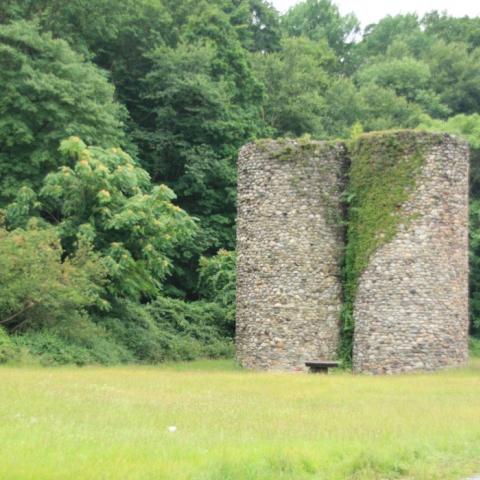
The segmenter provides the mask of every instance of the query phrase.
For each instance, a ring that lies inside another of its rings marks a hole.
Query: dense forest
[[[1,0],[0,13],[0,362],[35,358],[45,364],[146,362],[232,355],[235,313],[235,256],[236,158],[239,147],[252,140],[268,137],[352,138],[363,131],[410,128],[445,131],[465,136],[472,146],[471,191],[471,301],[472,335],[480,332],[480,18],[453,18],[439,12],[388,17],[362,30],[354,15],[342,16],[331,0],[305,0],[282,15],[264,0]]]

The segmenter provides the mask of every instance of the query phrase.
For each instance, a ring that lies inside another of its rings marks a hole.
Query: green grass
[[[467,369],[439,373],[388,377],[353,376],[342,372],[325,375],[247,373],[227,361],[168,364],[161,367],[81,368],[0,368],[0,479],[65,479],[86,480],[103,479],[175,480],[330,479],[461,479],[480,472],[480,360],[475,359]],[[169,433],[167,427],[177,425],[177,433]]]

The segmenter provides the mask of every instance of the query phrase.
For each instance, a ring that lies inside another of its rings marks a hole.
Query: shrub
[[[163,361],[165,357],[164,347],[161,338],[162,334],[149,312],[145,306],[128,300],[120,300],[114,304],[112,309],[107,316],[97,319],[97,322],[103,326],[115,338],[116,342],[125,347],[139,361],[157,363]]]
[[[202,298],[210,302],[214,302],[225,310],[223,314],[219,319],[221,323],[218,325],[222,330],[226,336],[233,337],[235,325],[236,301],[236,253],[224,250],[220,250],[214,257],[203,257],[200,259],[199,292]]]
[[[165,185],[153,185],[147,172],[139,167],[129,155],[117,148],[107,149],[88,147],[76,136],[61,142],[60,152],[75,163],[72,168],[64,167],[47,175],[38,195],[30,189],[23,189],[12,204],[6,209],[6,217],[9,228],[23,227],[31,216],[57,226],[61,241],[67,255],[74,255],[81,241],[88,241],[106,264],[111,282],[108,287],[110,294],[115,298],[119,296],[137,300],[147,297],[153,298],[158,294],[171,267],[171,259],[176,249],[181,247],[196,231],[193,220],[182,210],[171,202],[175,197],[174,192]]]
[[[4,330],[0,326],[0,364],[4,363],[11,360],[16,356],[17,350],[14,344],[10,338]]]
[[[8,331],[17,331],[36,326],[54,325],[62,319],[68,319],[87,308],[96,305],[100,307],[105,306],[100,297],[103,288],[106,271],[104,266],[86,243],[80,244],[75,256],[63,259],[63,253],[57,231],[52,228],[38,229],[35,222],[31,222],[26,230],[20,229],[10,232],[0,227],[0,322]]]
[[[46,330],[36,332],[30,332],[14,337],[15,344],[20,348],[26,350],[33,355],[40,358],[41,363],[45,365],[70,364],[84,365],[89,363],[93,363],[93,359],[88,349],[74,344],[70,344],[59,336]]]
[[[474,357],[479,357],[480,359],[480,338],[472,337],[470,337],[470,354]]]
[[[43,365],[53,365],[74,364],[78,365],[95,364],[110,365],[134,361],[133,355],[124,347],[118,344],[102,329],[85,319],[83,327],[77,324],[71,333],[67,335],[64,329],[45,329],[37,331],[29,331],[21,335],[11,337],[17,347],[26,350],[34,357],[38,357]],[[83,335],[78,333],[80,328],[84,329]]]
[[[216,304],[202,301],[189,303],[179,300],[159,296],[155,301],[145,306],[126,301],[119,302],[106,318],[97,319],[115,339],[131,352],[139,361],[156,363],[171,360],[192,360],[203,357],[213,358],[230,357],[233,353],[233,346],[231,340],[224,337],[220,326],[223,321],[224,310]]]
[[[225,317],[225,309],[215,303],[202,301],[188,303],[183,301],[164,297],[159,297],[147,307],[162,333],[162,340],[165,352],[165,359],[180,360],[191,360],[201,357],[217,358],[231,356],[233,352],[232,340],[225,336],[223,326],[226,322]]]

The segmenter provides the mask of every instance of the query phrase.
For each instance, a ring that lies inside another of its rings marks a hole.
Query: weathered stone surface
[[[314,142],[304,144],[293,141],[268,141],[258,144],[249,144],[241,150],[238,163],[237,284],[237,318],[236,335],[237,359],[244,367],[256,369],[287,370],[305,369],[304,362],[308,360],[336,358],[339,338],[339,318],[342,300],[341,287],[341,264],[344,236],[340,220],[342,215],[339,197],[344,187],[345,147],[341,144]]]
[[[335,359],[338,350],[342,301],[341,267],[345,245],[340,197],[345,187],[345,170],[349,160],[346,146],[341,143],[267,141],[245,146],[239,154],[237,250],[237,359],[244,367],[258,369],[303,370],[305,360]],[[400,223],[396,235],[372,254],[358,281],[353,312],[355,322],[353,362],[355,371],[375,374],[437,369],[465,364],[468,356],[468,147],[465,142],[447,135],[409,132],[425,157],[408,200],[394,212],[410,220]],[[391,143],[393,148],[400,137],[398,133]]]
[[[412,218],[410,222],[401,225],[394,239],[381,247],[374,253],[360,278],[354,308],[355,331],[354,336],[354,371],[375,374],[405,372],[419,370],[430,370],[465,364],[468,356],[468,145],[455,137],[437,134],[434,142],[431,135],[418,134],[418,142],[433,143],[428,149],[423,166],[409,199],[401,208],[401,215]]]

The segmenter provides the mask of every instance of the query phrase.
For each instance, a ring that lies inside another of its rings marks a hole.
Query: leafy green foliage
[[[409,49],[417,46],[416,52],[424,47],[425,41],[422,32],[420,22],[416,14],[407,14],[405,15],[387,16],[379,21],[378,23],[367,26],[361,42],[357,45],[355,54],[357,63],[363,63],[369,59],[385,55],[390,47],[396,42],[400,40],[404,42]]]
[[[152,186],[148,174],[135,163],[130,156],[118,148],[108,149],[87,146],[76,136],[62,142],[60,149],[63,154],[74,161],[72,168],[65,166],[47,176],[38,195],[26,195],[22,190],[16,201],[7,208],[7,220],[11,226],[22,225],[32,214],[56,225],[67,254],[75,252],[82,240],[88,241],[101,256],[107,268],[111,283],[107,288],[113,297],[122,296],[139,299],[143,296],[153,297],[161,290],[163,282],[171,266],[170,255],[185,241],[189,241],[195,230],[193,221],[185,212],[171,203],[176,195],[165,185]]]
[[[445,13],[441,13],[434,11],[425,16],[422,22],[425,27],[427,35],[431,35],[441,39],[448,43],[464,42],[468,44],[470,50],[480,47],[480,20],[478,16],[472,18],[467,16],[459,18],[449,16]]]
[[[220,323],[223,328],[225,333],[233,338],[235,323],[236,303],[236,257],[235,252],[229,252],[221,249],[214,257],[201,257],[199,265],[200,269],[199,282],[199,293],[201,297],[220,306],[225,310],[224,317]]]
[[[0,124],[0,199],[11,199],[21,185],[38,186],[45,174],[63,163],[57,152],[59,141],[71,135],[80,135],[88,142],[107,147],[122,144],[124,140],[122,122],[125,117],[125,109],[114,101],[114,89],[108,82],[105,74],[92,64],[84,61],[82,57],[70,49],[66,42],[54,38],[49,34],[40,34],[34,24],[21,21],[7,25],[0,25],[0,112],[2,112]]]
[[[399,15],[394,17],[386,17],[377,24],[367,28],[364,39],[356,46],[355,59],[360,69],[359,80],[386,85],[407,98],[418,103],[426,112],[439,117],[445,117],[451,114],[478,112],[479,93],[478,88],[480,75],[479,64],[479,51],[460,38],[452,39],[431,28],[424,31],[423,26],[429,23],[433,17],[428,16],[422,21],[415,15]]]
[[[278,13],[271,4],[261,0],[242,0],[233,2],[229,0],[223,1],[223,9],[229,16],[232,23],[238,31],[240,40],[245,49],[254,52],[272,52],[280,49],[281,30],[280,29],[280,17]]]
[[[190,303],[179,300],[160,297],[149,306],[149,311],[164,336],[165,359],[180,360],[180,359],[189,360],[200,357],[218,358],[232,356],[233,352],[233,346],[229,337],[225,333],[225,329],[221,328],[225,325],[224,309],[214,303],[199,301]]]
[[[480,149],[480,114],[466,115],[462,114],[451,117],[447,120],[434,119],[425,115],[420,119],[422,120],[418,127],[419,129],[440,132],[445,132],[464,137],[475,151]],[[478,167],[478,165],[474,162],[473,168]],[[476,185],[476,187],[480,187],[480,185]]]
[[[141,133],[142,141],[148,143],[149,147],[144,149],[148,162],[143,163],[152,174],[155,181],[163,179],[170,183],[182,199],[182,206],[201,218],[205,234],[203,241],[213,247],[232,243],[231,229],[234,222],[235,202],[233,150],[226,150],[233,139],[233,131],[249,130],[248,117],[242,118],[242,111],[230,107],[233,94],[229,80],[222,78],[212,78],[215,52],[215,48],[210,44],[196,46],[182,45],[175,49],[162,48],[152,53],[153,69],[145,80],[145,99],[155,106],[151,127]]]
[[[440,40],[433,44],[425,54],[429,59],[429,63],[434,81],[432,87],[439,96],[440,100],[450,108],[453,114],[463,113],[467,114],[479,112],[480,108],[480,48],[469,52],[467,44],[461,43],[446,43]]]
[[[473,357],[475,357],[479,358],[480,356],[480,339],[472,337],[470,339],[470,352]]]
[[[59,365],[74,364],[80,366],[91,364],[113,365],[122,363],[131,362],[135,360],[132,354],[124,348],[108,338],[102,330],[97,328],[92,324],[92,332],[88,338],[72,338],[72,334],[68,338],[50,329],[26,332],[22,335],[13,336],[11,341],[19,351],[33,359],[37,359],[41,365]],[[20,353],[13,357],[13,362],[20,358]]]
[[[329,71],[336,60],[332,52],[324,42],[315,42],[303,37],[298,38],[287,38],[282,43],[282,49],[278,52],[268,54],[258,53],[253,58],[256,73],[266,87],[265,99],[263,105],[262,117],[275,135],[280,136],[300,136],[307,132],[318,138],[326,136],[324,117],[326,105],[324,93],[331,81]]]
[[[470,202],[470,233],[469,237],[470,267],[470,313],[472,325],[472,330],[477,336],[480,332],[480,201],[477,197]]]
[[[202,251],[209,250],[215,251],[224,246],[232,248],[234,244],[235,200],[235,161],[238,148],[258,133],[259,104],[261,99],[261,87],[254,78],[247,60],[247,56],[225,14],[213,5],[198,13],[198,17],[190,17],[182,40],[173,47],[159,46],[147,54],[151,64],[150,70],[141,81],[142,91],[142,100],[149,110],[147,116],[143,110],[135,134],[141,148],[143,165],[151,173],[153,181],[163,181],[173,188],[178,195],[181,206],[200,219],[202,228],[202,235],[199,240]]]
[[[411,57],[404,57],[402,58],[383,58],[377,63],[371,64],[363,68],[358,72],[357,77],[359,84],[369,86],[373,84],[383,88],[393,90],[397,96],[405,98],[408,102],[414,102],[423,107],[425,111],[443,115],[448,114],[448,107],[442,104],[440,100],[436,94],[430,91],[432,76],[429,66],[423,62]]]
[[[399,128],[413,128],[418,124],[422,111],[418,105],[409,102],[403,97],[399,97],[392,89],[383,87],[376,85],[369,84],[359,88],[358,98],[360,114],[356,120],[361,122],[366,131],[378,131]]]
[[[103,307],[101,296],[106,277],[106,268],[97,255],[93,253],[90,246],[84,242],[80,243],[74,255],[62,260],[62,250],[57,232],[54,228],[37,229],[33,220],[25,230],[18,229],[10,232],[0,228],[0,266],[2,273],[0,277],[0,324],[11,332],[39,326],[55,325],[64,319],[74,318],[81,314],[89,307],[95,306]]]
[[[286,33],[290,36],[304,36],[309,38],[314,41],[319,41],[326,40],[331,49],[335,52],[338,58],[344,63],[348,60],[348,56],[353,46],[354,35],[360,31],[358,19],[352,14],[342,16],[339,12],[338,7],[330,0],[305,0],[291,8],[282,18],[281,24]]]
[[[0,364],[5,363],[14,359],[17,352],[15,346],[13,342],[2,327],[0,327]]]
[[[156,363],[168,360],[191,360],[202,357],[209,357],[214,358],[231,356],[233,351],[231,339],[226,336],[221,326],[224,322],[224,309],[215,303],[205,302],[187,302],[180,300],[163,297],[159,297],[149,305],[143,306],[127,301],[122,301],[115,306],[108,316],[102,318],[101,322],[117,342],[134,354],[135,358],[142,362]]]

